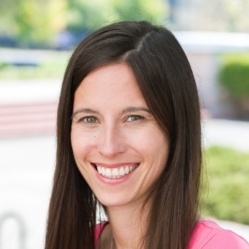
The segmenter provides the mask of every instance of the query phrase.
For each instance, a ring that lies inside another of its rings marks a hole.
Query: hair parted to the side
[[[146,249],[186,249],[193,228],[198,218],[198,197],[201,168],[201,143],[200,110],[196,85],[190,65],[184,52],[172,33],[165,28],[142,22],[125,22],[115,23],[102,28],[90,35],[81,42],[70,59],[64,78],[59,102],[57,122],[57,158],[53,189],[50,202],[45,249],[78,249],[82,248],[94,249],[94,229],[96,221],[96,210],[98,201],[77,168],[73,155],[70,138],[71,128],[71,118],[75,91],[85,77],[95,69],[111,63],[127,63],[133,71],[140,89],[147,104],[162,129],[170,140],[169,158],[164,171],[153,188],[153,203],[148,222],[148,228],[144,243]]]

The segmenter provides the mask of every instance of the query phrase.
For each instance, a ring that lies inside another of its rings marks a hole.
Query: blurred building
[[[171,24],[174,29],[181,30],[196,30],[219,31],[245,32],[249,32],[249,21],[248,16],[249,0],[218,0],[220,1],[212,0],[165,0],[170,7],[170,14],[169,19]]]
[[[197,2],[201,0],[166,0],[168,3],[170,7],[170,10],[169,19],[171,23],[174,27],[179,28],[182,26],[182,17],[184,17],[186,15],[190,16],[189,15],[192,11],[193,8],[196,3]]]

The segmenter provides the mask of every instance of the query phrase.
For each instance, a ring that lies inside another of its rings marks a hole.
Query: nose
[[[110,158],[112,158],[125,151],[125,147],[124,138],[120,129],[118,128],[120,127],[112,126],[104,127],[103,126],[98,136],[98,141],[97,148],[99,153],[103,156]]]

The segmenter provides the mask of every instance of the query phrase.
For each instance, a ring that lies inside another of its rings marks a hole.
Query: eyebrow
[[[122,112],[122,114],[123,114],[131,112],[136,112],[143,111],[148,113],[151,114],[151,111],[148,109],[144,107],[129,107],[125,108]],[[82,108],[76,111],[72,114],[72,118],[78,114],[79,113],[83,113],[81,112],[85,113],[98,114],[98,112],[92,109],[88,108]]]
[[[148,109],[144,107],[129,107],[125,108],[122,112],[123,113],[135,112],[144,111],[150,114],[151,114],[151,111]]]
[[[83,113],[81,112],[86,113],[97,114],[98,112],[93,110],[89,108],[82,108],[76,111],[72,114],[72,118],[78,114],[79,113]]]

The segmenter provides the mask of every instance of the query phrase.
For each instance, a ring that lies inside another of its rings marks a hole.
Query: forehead
[[[118,87],[120,83],[124,84],[125,83],[128,85],[129,82],[133,82],[137,84],[136,79],[132,70],[126,63],[114,63],[106,65],[105,65],[96,69],[92,71],[85,77],[81,83],[85,83],[88,82],[92,84],[96,83],[103,84],[110,84],[112,83]]]
[[[74,105],[82,103],[86,103],[106,105],[110,104],[115,105],[121,104],[126,102],[130,102],[130,104],[134,104],[145,105],[145,102],[133,72],[131,68],[127,64],[123,63],[114,63],[98,68],[87,75],[83,80],[77,89],[75,93],[74,100]]]

